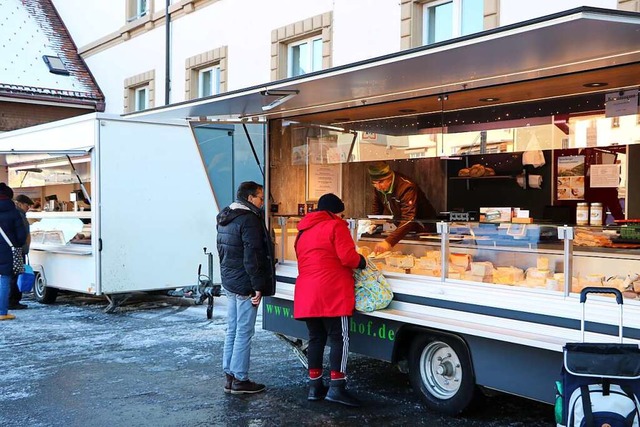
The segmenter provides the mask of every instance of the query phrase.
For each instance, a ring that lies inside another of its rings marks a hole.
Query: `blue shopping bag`
[[[25,293],[31,292],[33,288],[35,281],[35,275],[33,269],[29,264],[24,264],[24,272],[18,275],[17,286],[20,292]]]

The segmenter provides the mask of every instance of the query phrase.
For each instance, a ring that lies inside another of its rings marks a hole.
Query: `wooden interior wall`
[[[278,204],[278,215],[297,215],[297,204],[306,203],[306,165],[294,165],[292,159],[292,148],[302,143],[303,134],[292,130],[290,126],[282,127],[279,121],[273,121],[270,127],[270,189],[274,204]],[[446,162],[436,158],[389,161],[391,168],[413,179],[425,193],[437,211],[446,210],[446,187],[447,183]],[[367,171],[368,161],[342,164],[342,198],[345,203],[345,217],[365,217],[370,211],[373,201],[374,191],[371,185]]]

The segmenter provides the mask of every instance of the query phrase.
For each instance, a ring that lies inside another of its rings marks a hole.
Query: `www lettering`
[[[351,318],[349,328],[351,334],[357,334],[379,339],[383,340],[394,341],[396,331],[390,328],[384,323],[379,323],[375,324],[371,320],[362,322],[358,322]],[[266,311],[268,315],[274,315],[278,317],[291,318],[293,319],[293,311],[288,307],[284,307],[273,304],[266,304]]]

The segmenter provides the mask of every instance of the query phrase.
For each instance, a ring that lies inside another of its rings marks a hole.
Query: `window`
[[[155,71],[151,70],[125,79],[124,84],[124,112],[128,113],[148,109],[154,107],[155,89]]]
[[[190,57],[185,59],[185,99],[195,99],[205,97],[222,93],[226,91],[227,79],[227,46],[221,46],[212,50]]]
[[[422,46],[481,31],[499,26],[499,14],[500,4],[499,0],[400,0],[401,14],[401,49],[407,49]]]
[[[204,69],[198,71],[198,97],[205,97],[220,93],[220,66],[215,66]]]
[[[54,56],[44,55],[43,59],[45,63],[48,67],[50,72],[54,74],[65,75],[69,75],[69,72],[62,61],[58,56]]]
[[[332,12],[327,12],[272,30],[271,38],[271,79],[275,80],[302,75],[314,71],[330,68],[332,64]]]
[[[482,31],[483,27],[483,6],[484,0],[446,0],[423,4],[423,38],[424,44],[430,44],[473,33]]]
[[[127,5],[128,12],[127,10],[128,21],[132,21],[137,19],[146,15],[149,9],[148,0],[128,0]]]
[[[147,109],[149,104],[149,95],[148,86],[143,86],[145,87],[136,88],[134,92],[135,94],[134,111],[141,111]]]
[[[314,37],[291,43],[288,46],[288,77],[293,77],[305,74],[314,71],[322,70],[322,36]]]

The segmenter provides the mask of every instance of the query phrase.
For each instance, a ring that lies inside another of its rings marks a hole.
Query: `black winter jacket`
[[[26,243],[27,232],[21,217],[13,201],[9,199],[2,199],[0,202],[0,225],[9,239],[15,247],[21,247]],[[13,261],[12,250],[0,234],[0,275],[13,275]]]
[[[217,217],[217,248],[219,255],[222,283],[223,287],[229,291],[241,295],[250,295],[255,291],[261,291],[263,296],[269,296],[275,294],[274,250],[269,234],[259,210],[248,202],[239,200],[222,210]]]

